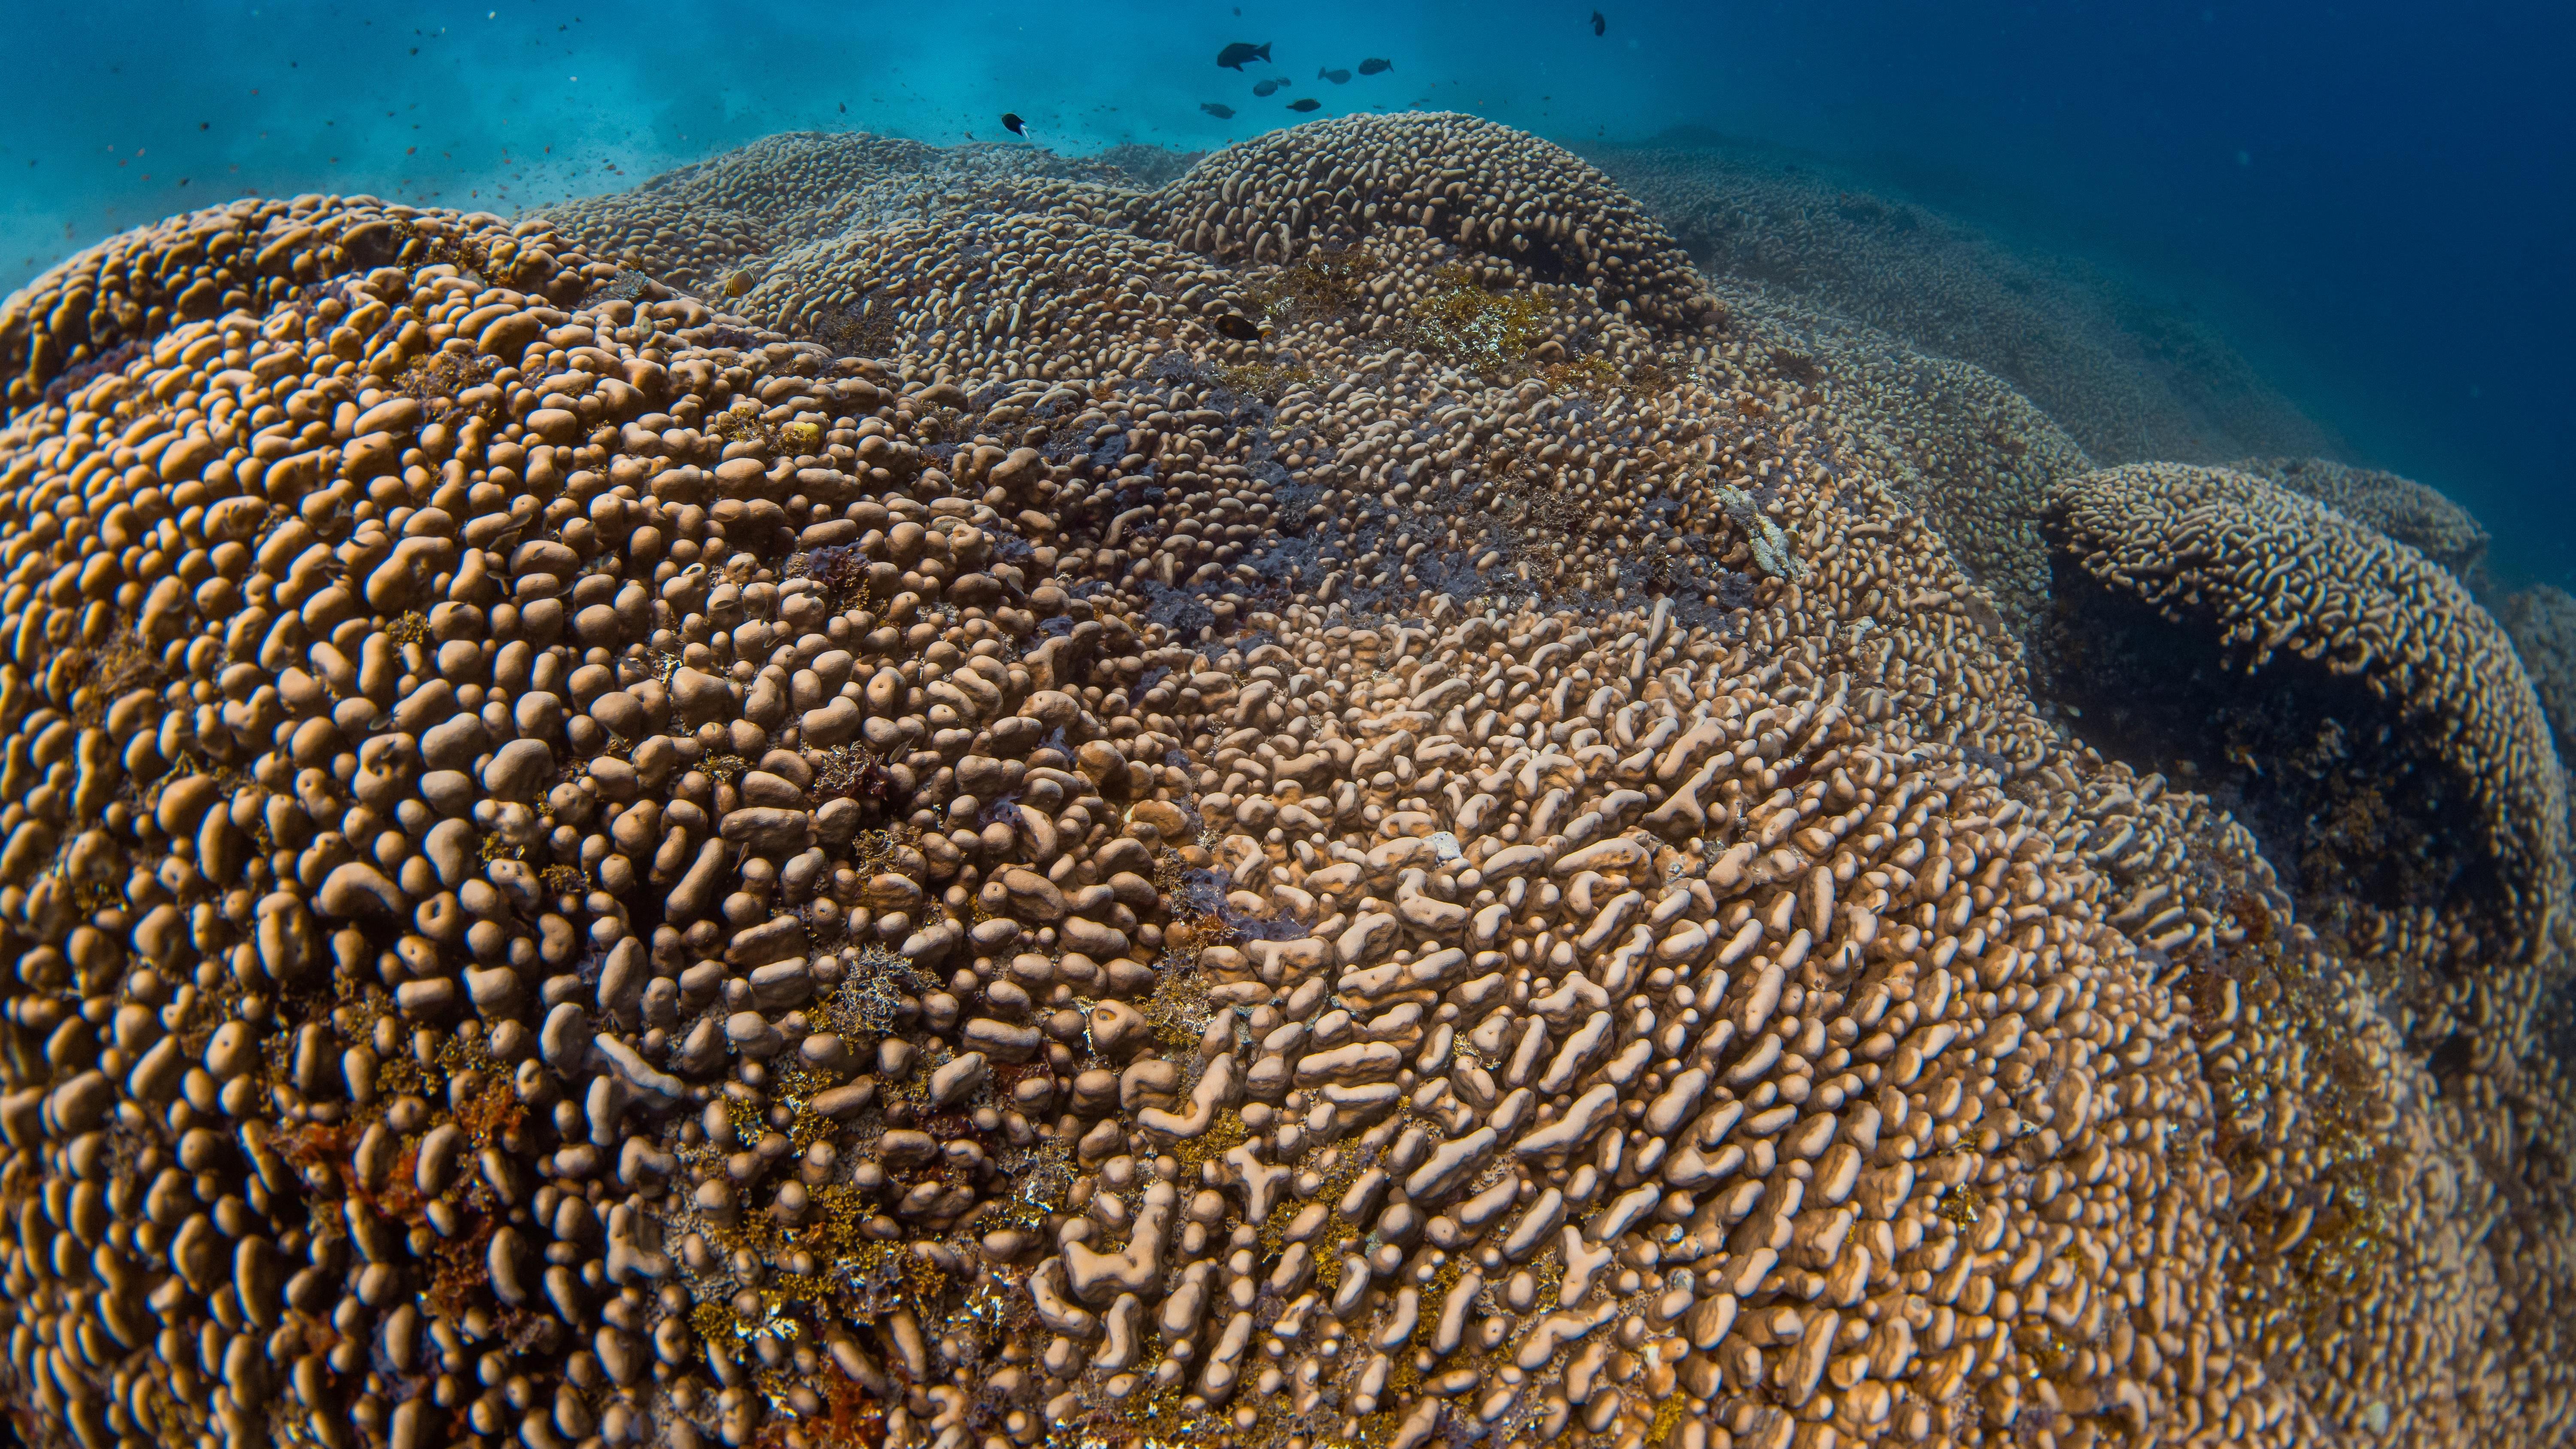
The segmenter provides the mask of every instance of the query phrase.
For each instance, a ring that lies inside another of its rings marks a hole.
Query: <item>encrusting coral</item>
[[[202,211],[84,252],[0,308],[0,936],[4,1397],[30,1442],[624,1445],[1606,1445],[2556,1443],[2570,1428],[2567,1085],[2531,1053],[2537,997],[2563,960],[2564,787],[2520,664],[2447,576],[2364,525],[2243,475],[2141,468],[2080,476],[2071,442],[2000,473],[2061,500],[2049,530],[1949,542],[2002,516],[1927,489],[1873,352],[1809,361],[1762,321],[1732,326],[1658,226],[1565,152],[1466,117],[1385,116],[1305,126],[1208,159],[1154,191],[1014,160],[981,177],[874,138],[789,138],[522,223],[329,197]],[[2445,900],[2443,981],[2394,999],[2363,989],[2371,948],[2221,802],[2085,743],[2046,618],[2131,595],[2214,658],[2250,643],[2352,668],[2379,726],[2458,775],[2466,821],[2343,841],[2348,870],[2414,870],[2428,851],[2499,886]],[[1963,370],[1937,424],[1973,453],[1976,416],[2044,435],[2001,385]],[[876,205],[931,172],[966,200]]]
[[[2499,617],[2511,635],[2556,733],[2562,763],[2576,756],[2576,598],[2553,586],[2541,585],[2516,592],[2505,600]]]
[[[2414,548],[2459,577],[2472,591],[2481,588],[2489,535],[2475,517],[2433,488],[2384,470],[2361,468],[2321,458],[2251,459],[2230,465],[2232,470],[2247,473],[2314,498],[2341,513]]]
[[[2211,635],[2210,648],[2253,675],[2282,654],[2320,665],[2326,674],[2356,679],[2395,718],[2398,736],[2455,779],[2467,819],[2448,823],[2482,845],[2500,898],[2477,912],[2507,928],[2488,954],[2530,962],[2546,950],[2568,889],[2567,797],[2549,723],[2509,638],[2457,580],[2412,548],[2305,496],[2242,472],[2165,464],[2135,464],[2080,477],[2060,487],[2052,520],[2065,551],[2092,581]]]

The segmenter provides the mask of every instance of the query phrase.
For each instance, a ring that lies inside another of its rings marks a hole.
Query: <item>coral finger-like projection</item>
[[[1718,311],[1685,255],[1654,220],[1595,169],[1570,153],[1494,123],[1453,113],[1356,116],[1273,132],[1217,154],[1156,192],[1146,207],[1149,223],[1180,245],[1227,260],[1290,262],[1313,246],[1355,241],[1381,228],[1410,227],[1465,251],[1521,260],[1542,279],[1589,286],[1618,314],[1679,327],[1699,325]]]
[[[2474,591],[2480,584],[2489,538],[2483,525],[2471,514],[2432,488],[2386,471],[2355,467],[2320,458],[2251,459],[2231,465],[2234,471],[2248,473],[2318,500],[2347,517],[2412,547],[2449,570]]]
[[[2572,1427],[2569,1084],[2536,1046],[2565,973],[2566,789],[2529,676],[2456,579],[2361,517],[2240,473],[2144,465],[2105,472],[2004,380],[1696,275],[1662,224],[1565,151],[1464,116],[1325,121],[1196,161],[792,135],[518,222],[340,197],[237,203],[126,234],[61,265],[0,308],[0,1276],[0,1402],[31,1444],[693,1446],[1584,1446],[2553,1444]]]

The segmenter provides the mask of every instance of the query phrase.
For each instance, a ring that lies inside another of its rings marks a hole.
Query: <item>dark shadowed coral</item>
[[[2576,757],[2576,599],[2554,586],[2542,585],[2517,592],[2506,599],[2500,615],[2554,728],[2562,763]]]
[[[2061,487],[2051,519],[2062,551],[2083,577],[2201,635],[2226,667],[2256,675],[2278,655],[2306,662],[2328,677],[2352,680],[2394,720],[2395,736],[2453,782],[2459,798],[2425,828],[2453,831],[2483,847],[2512,927],[2487,953],[2528,961],[2545,950],[2568,887],[2566,789],[2545,716],[2507,636],[2455,579],[2416,551],[2288,489],[2230,470],[2141,463],[2084,476]],[[2371,744],[2331,738],[2340,727],[2327,720],[2315,747],[2330,754]],[[2355,718],[2355,729],[2390,728],[2373,719]],[[2394,786],[2393,761],[2376,776]]]

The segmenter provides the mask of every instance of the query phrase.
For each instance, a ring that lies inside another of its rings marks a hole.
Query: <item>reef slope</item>
[[[2239,472],[2093,469],[2085,451],[1994,375],[1795,308],[1740,305],[1605,175],[1557,147],[1466,117],[1406,114],[1277,132],[1166,177],[856,137],[785,137],[518,223],[333,196],[231,204],[114,238],[0,305],[0,1135],[1,1396],[35,1443],[1235,1445],[2558,1444],[2571,1433],[2569,1089],[2539,1044],[2565,963],[2565,791],[2546,718],[2513,647],[2444,568],[2360,518]],[[2352,666],[2318,711],[2446,774],[2446,815],[2338,836],[2337,870],[2477,881],[2378,929],[2180,766],[2198,737],[2091,730],[2071,687],[2132,655],[2073,652],[2055,622],[2113,607],[2249,714],[2278,694],[2244,643]]]

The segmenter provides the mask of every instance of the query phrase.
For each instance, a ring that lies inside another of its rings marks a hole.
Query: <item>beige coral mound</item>
[[[927,172],[942,158],[942,150],[917,141],[859,133],[802,132],[767,136],[717,157],[654,176],[627,195],[668,199],[684,196],[692,203],[750,215],[800,241],[813,239],[841,222],[852,194],[890,174]]]
[[[769,257],[763,278],[737,305],[783,331],[857,354],[918,356],[965,385],[1007,378],[1141,375],[1169,347],[1217,344],[1216,319],[1244,313],[1230,274],[1204,259],[1158,241],[1058,217],[988,213],[857,230]]]
[[[2216,1256],[2207,1185],[2165,1146],[2197,1117],[2162,993],[2103,915],[2102,882],[2051,844],[2047,822],[1978,780],[1953,754],[1865,728],[1849,681],[1698,635],[1632,644],[1559,618],[1474,616],[1428,637],[1315,634],[1291,615],[1278,677],[1349,649],[1398,667],[1360,709],[1328,678],[1285,710],[1274,692],[1218,750],[1223,789],[1201,803],[1236,831],[1219,844],[1245,914],[1315,919],[1311,936],[1201,952],[1223,995],[1253,1004],[1245,1134],[1214,1182],[1249,1192],[1236,1271],[1331,1306],[1320,1345],[1256,1331],[1262,1388],[1304,1406],[1354,1381],[1365,1411],[1413,1376],[1437,1393],[1389,1416],[1397,1438],[1664,1434],[1675,1415],[1752,1443],[1784,1443],[1813,1424],[1862,1440],[2153,1422],[2184,1390],[2176,1377],[2134,1373],[2113,1333],[2147,1300],[2209,1303],[2210,1283],[2169,1276],[2116,1227],[2154,1212]],[[1578,709],[1517,678],[1523,657],[1609,683]],[[2238,1381],[2249,1439],[2289,1411],[2249,1365]],[[1346,752],[1364,789],[1308,790]],[[1098,1260],[1089,1245],[1067,1247],[1069,1282]],[[2142,1032],[2112,1060],[2114,1033]]]
[[[243,204],[111,241],[8,302],[13,382],[0,469],[0,1404],[31,1443],[1019,1448],[1057,1442],[1731,1449],[1831,1444],[2552,1444],[2570,1427],[2567,1088],[2532,1051],[2536,970],[2389,1006],[2214,795],[2103,757],[2046,697],[2030,537],[1951,472],[2029,492],[2072,470],[2072,448],[1991,377],[1792,318],[1715,332],[1634,207],[1542,142],[1453,117],[1352,122],[1381,152],[1338,181],[1312,133],[1209,161],[1157,194],[1027,157],[803,136],[517,226],[348,198]],[[2143,536],[2172,488],[2206,487],[2219,528],[2332,550],[2376,650],[2454,638],[2453,585],[2398,546],[2253,479],[2106,474],[2072,486],[2071,513]],[[2523,808],[2495,672],[2446,677],[2448,713],[2374,653],[2395,722],[2510,780],[2480,802]],[[2520,891],[2548,887],[2514,823],[2339,843],[2338,871],[2466,872],[2496,854]],[[2538,908],[2520,896],[2458,929],[2508,936]],[[1155,231],[1157,198],[1192,198],[1188,239]],[[754,273],[732,299],[700,300],[718,266]],[[744,228],[700,247],[692,215]]]
[[[2002,379],[1978,367],[1926,354],[1873,328],[1836,319],[1782,297],[1720,282],[1735,330],[1768,353],[1772,367],[1831,403],[1826,410],[1841,453],[1925,513],[1956,561],[1984,595],[1978,607],[2017,631],[2024,630],[2046,603],[2051,580],[2041,516],[2053,485],[2096,466],[2066,432]]]
[[[1182,247],[1227,259],[1292,262],[1313,246],[1355,243],[1380,227],[1413,226],[1458,245],[1526,263],[1543,279],[1591,287],[1606,305],[1666,325],[1696,326],[1719,315],[1690,264],[1662,227],[1590,165],[1557,146],[1481,118],[1446,112],[1348,116],[1272,132],[1214,154],[1154,195],[1153,226]]]
[[[2562,762],[2576,757],[2576,598],[2553,586],[2539,585],[2508,596],[2500,614],[2555,730]]]
[[[2320,458],[2249,459],[2229,466],[2315,499],[2418,550],[2474,588],[2480,584],[2489,537],[2483,525],[2463,508],[2431,487],[2383,470],[2358,467]]]
[[[2467,788],[2474,832],[2491,856],[2514,921],[2505,948],[2528,957],[2544,951],[2568,890],[2566,788],[2546,717],[2507,635],[2452,576],[2416,551],[2301,494],[2244,473],[2179,465],[2137,464],[2082,476],[2059,489],[2053,515],[2063,549],[2086,576],[2208,633],[2250,673],[2286,653],[2360,680]]]
[[[2135,623],[2097,610],[2061,575],[2058,599],[2087,648],[2166,674],[2159,687],[2217,731],[2189,749],[2225,747],[2227,767],[2194,770],[2263,825],[2265,843],[2194,796],[2170,794],[2111,834],[2109,868],[2125,878],[2146,851],[2185,868],[2134,878],[2143,889],[2114,918],[2152,932],[2210,918],[2207,943],[2177,950],[2234,1188],[2241,1251],[2228,1272],[2246,1331],[2272,1347],[2272,1367],[2326,1430],[2349,1442],[2450,1443],[2523,1432],[2499,1427],[2531,1404],[2554,1426],[2568,1391],[2563,1356],[2575,1185],[2565,1167],[2567,1086],[2543,1042],[2543,997],[2564,984],[2563,785],[2529,683],[2498,630],[2448,572],[2373,529],[2263,480],[2227,471],[2141,464],[2079,479],[2062,488],[2051,529],[2078,576],[2182,628],[2183,651],[2121,654],[2106,641]],[[2478,853],[2492,860],[2504,890],[2487,900],[2412,901],[2409,862],[2422,857],[2442,879],[2476,878]],[[2323,663],[2367,692],[2358,710],[2313,677],[2265,695],[2260,661],[2283,651]],[[2400,817],[2423,799],[2443,800],[2463,845],[2431,848]],[[2332,948],[2290,912],[2265,855],[2285,861]],[[2120,707],[2091,696],[2078,726],[2105,739],[2121,735]],[[2256,677],[2213,684],[2211,665]],[[2445,782],[2428,793],[2409,774]]]
[[[54,267],[0,304],[0,370],[7,374],[7,404],[13,412],[31,408],[67,372],[87,376],[122,364],[177,325],[241,308],[260,314],[291,302],[323,278],[389,261],[414,233],[412,210],[358,198],[346,203],[310,195],[290,201],[242,201],[178,217],[117,236]],[[578,295],[586,281],[556,268],[553,254],[496,217],[477,212],[440,222],[428,241],[445,261],[558,300]]]
[[[1604,308],[1657,325],[1697,328],[1723,315],[1681,252],[1657,223],[1572,153],[1506,127],[1450,112],[1344,117],[1276,131],[1201,159],[1153,190],[1137,189],[1115,166],[1064,161],[1023,148],[934,152],[915,143],[858,135],[777,137],[650,181],[636,191],[548,208],[543,213],[604,256],[634,256],[693,289],[712,288],[709,255],[765,269],[771,252],[842,236],[841,248],[816,253],[807,266],[886,245],[864,234],[909,214],[940,225],[1016,210],[1127,230],[1227,263],[1293,263],[1317,248],[1340,249],[1379,234],[1414,228],[1471,254],[1491,254],[1543,280],[1589,289]]]
[[[1112,164],[1066,160],[1023,146],[984,145],[942,149],[907,139],[860,133],[801,132],[773,135],[705,160],[651,177],[633,190],[539,207],[530,214],[578,240],[593,254],[643,269],[665,283],[714,298],[725,293],[740,268],[760,272],[772,252],[826,241],[845,232],[947,209],[962,192],[1033,177],[1060,177],[1095,183],[1124,181],[1126,175]]]
[[[445,217],[407,215],[394,266],[334,274],[318,300],[181,327],[143,357],[10,424],[8,485],[20,570],[78,557],[59,605],[19,595],[1,680],[19,753],[69,747],[79,783],[29,797],[13,774],[7,842],[15,1020],[51,1032],[53,1080],[7,1097],[12,1140],[95,1172],[98,1189],[55,1220],[99,1246],[106,1202],[151,1208],[76,1269],[15,1239],[21,1324],[81,1344],[79,1360],[17,1356],[20,1392],[82,1437],[196,1426],[244,1442],[287,1433],[413,1442],[429,1406],[401,1384],[437,1376],[441,1333],[541,1387],[553,1433],[629,1438],[639,1421],[616,1394],[701,1331],[649,1207],[723,1114],[666,1133],[717,1065],[756,1082],[776,1057],[802,1111],[850,1115],[873,1098],[844,1079],[898,1010],[918,1016],[938,926],[910,927],[930,860],[952,877],[961,844],[1022,856],[949,780],[1063,805],[1031,838],[1073,827],[1110,752],[1068,687],[1078,660],[1118,659],[1137,639],[995,556],[1020,527],[980,501],[859,498],[924,473],[913,429],[942,390],[898,398],[814,348],[706,349],[676,340],[707,320],[695,303],[610,300],[571,312],[459,275]],[[1149,979],[1112,924],[1086,935],[1066,936],[1097,955],[1085,993],[1127,994]],[[984,1202],[971,1171],[890,1206],[945,1226]],[[985,1083],[973,1049],[922,1064],[926,1115]],[[533,1433],[496,1388],[479,1399],[442,1388],[470,1433]],[[48,512],[73,478],[139,453],[92,514]],[[1153,888],[1108,872],[1122,903],[1080,901],[1153,938]],[[338,210],[318,208],[302,266],[339,267]],[[902,1236],[891,1219],[848,1215],[831,1217],[845,1251]],[[673,1443],[720,1428],[688,1390],[663,1419]],[[1006,458],[969,491],[1003,504],[1034,481]],[[1159,766],[1119,763],[1112,793],[1150,802]],[[712,1184],[686,1200],[713,1227],[742,1215]],[[122,1011],[107,1041],[62,996]],[[926,684],[933,695],[902,720],[882,709]],[[180,1328],[215,1334],[203,1353],[168,1348]],[[1006,1067],[1035,1034],[982,1043]],[[848,1183],[814,1179],[826,1202],[851,1203]],[[1149,763],[1174,742],[1127,741]]]

